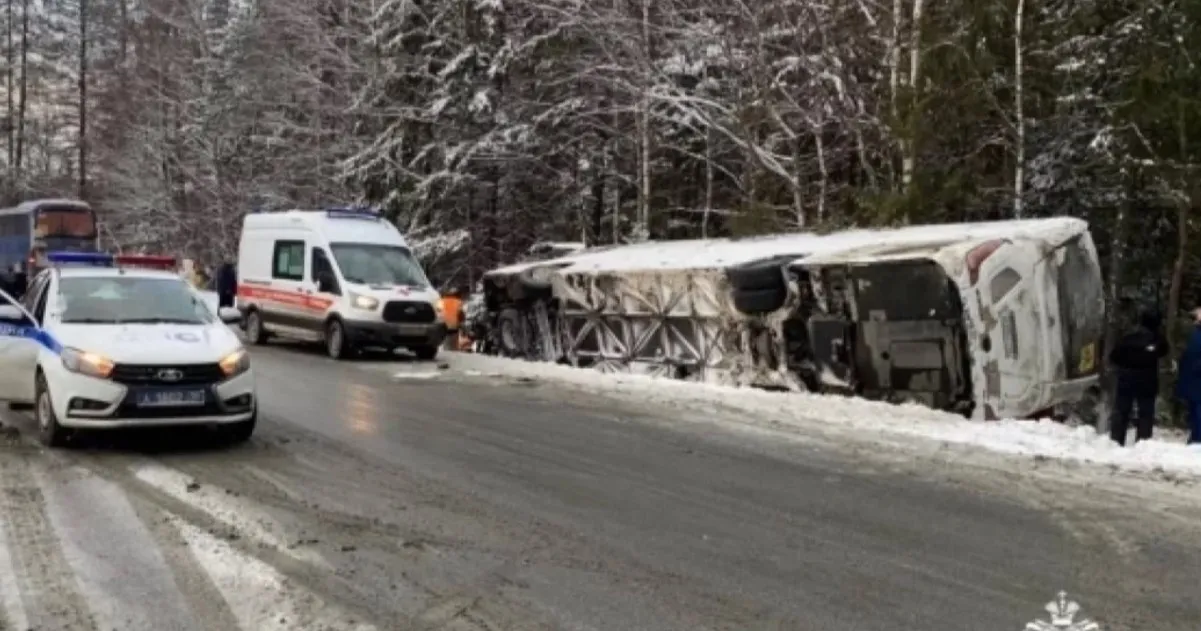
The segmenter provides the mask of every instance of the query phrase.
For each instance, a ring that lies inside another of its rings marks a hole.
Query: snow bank
[[[1177,433],[1159,431],[1156,439],[1122,449],[1090,426],[1073,427],[1051,421],[974,421],[914,404],[898,405],[838,396],[763,391],[627,374],[611,374],[550,364],[527,362],[479,355],[448,353],[454,367],[475,374],[508,375],[553,380],[581,386],[591,391],[669,404],[673,407],[707,412],[724,411],[719,416],[742,424],[783,426],[798,430],[813,429],[860,438],[873,435],[890,435],[979,447],[997,453],[1099,464],[1127,471],[1150,472],[1163,471],[1201,478],[1201,446],[1186,446]]]

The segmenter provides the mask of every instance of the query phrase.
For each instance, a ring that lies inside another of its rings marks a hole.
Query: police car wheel
[[[42,443],[50,447],[62,446],[69,437],[71,431],[60,426],[54,411],[50,392],[43,376],[39,374],[36,381],[35,394],[35,417],[37,421],[39,437]]]
[[[252,310],[246,315],[245,324],[245,332],[247,340],[252,344],[257,345],[262,343],[264,339],[261,317],[257,310]]]
[[[346,337],[345,330],[340,320],[334,319],[329,322],[326,326],[325,335],[325,345],[327,353],[332,359],[344,359],[351,355],[351,349]]]
[[[233,444],[242,443],[248,441],[254,432],[257,422],[257,409],[255,413],[249,420],[227,425],[222,428],[226,440]]]

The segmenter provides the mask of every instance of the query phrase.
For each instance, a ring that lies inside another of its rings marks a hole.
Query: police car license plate
[[[137,394],[136,403],[138,407],[170,407],[203,406],[205,402],[205,390],[155,390],[153,391],[144,391]]]

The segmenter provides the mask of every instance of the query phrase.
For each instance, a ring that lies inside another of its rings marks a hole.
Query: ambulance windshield
[[[331,247],[334,258],[346,282],[369,285],[403,286],[423,288],[429,287],[430,283],[418,262],[407,249],[399,246],[349,243],[334,243]]]

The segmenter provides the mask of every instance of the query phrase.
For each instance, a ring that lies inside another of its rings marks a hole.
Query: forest
[[[80,196],[97,206],[109,244],[182,253],[209,262],[234,252],[240,219],[248,211],[365,202],[386,210],[441,278],[471,283],[483,270],[515,259],[536,240],[584,241],[589,244],[1068,214],[1088,219],[1103,260],[1113,315],[1149,304],[1175,316],[1201,302],[1201,239],[1192,238],[1201,188],[1196,171],[1201,163],[1201,3],[1178,0],[962,0],[946,4],[909,0],[368,0],[5,0],[5,61],[0,190],[10,203],[39,196]]]

